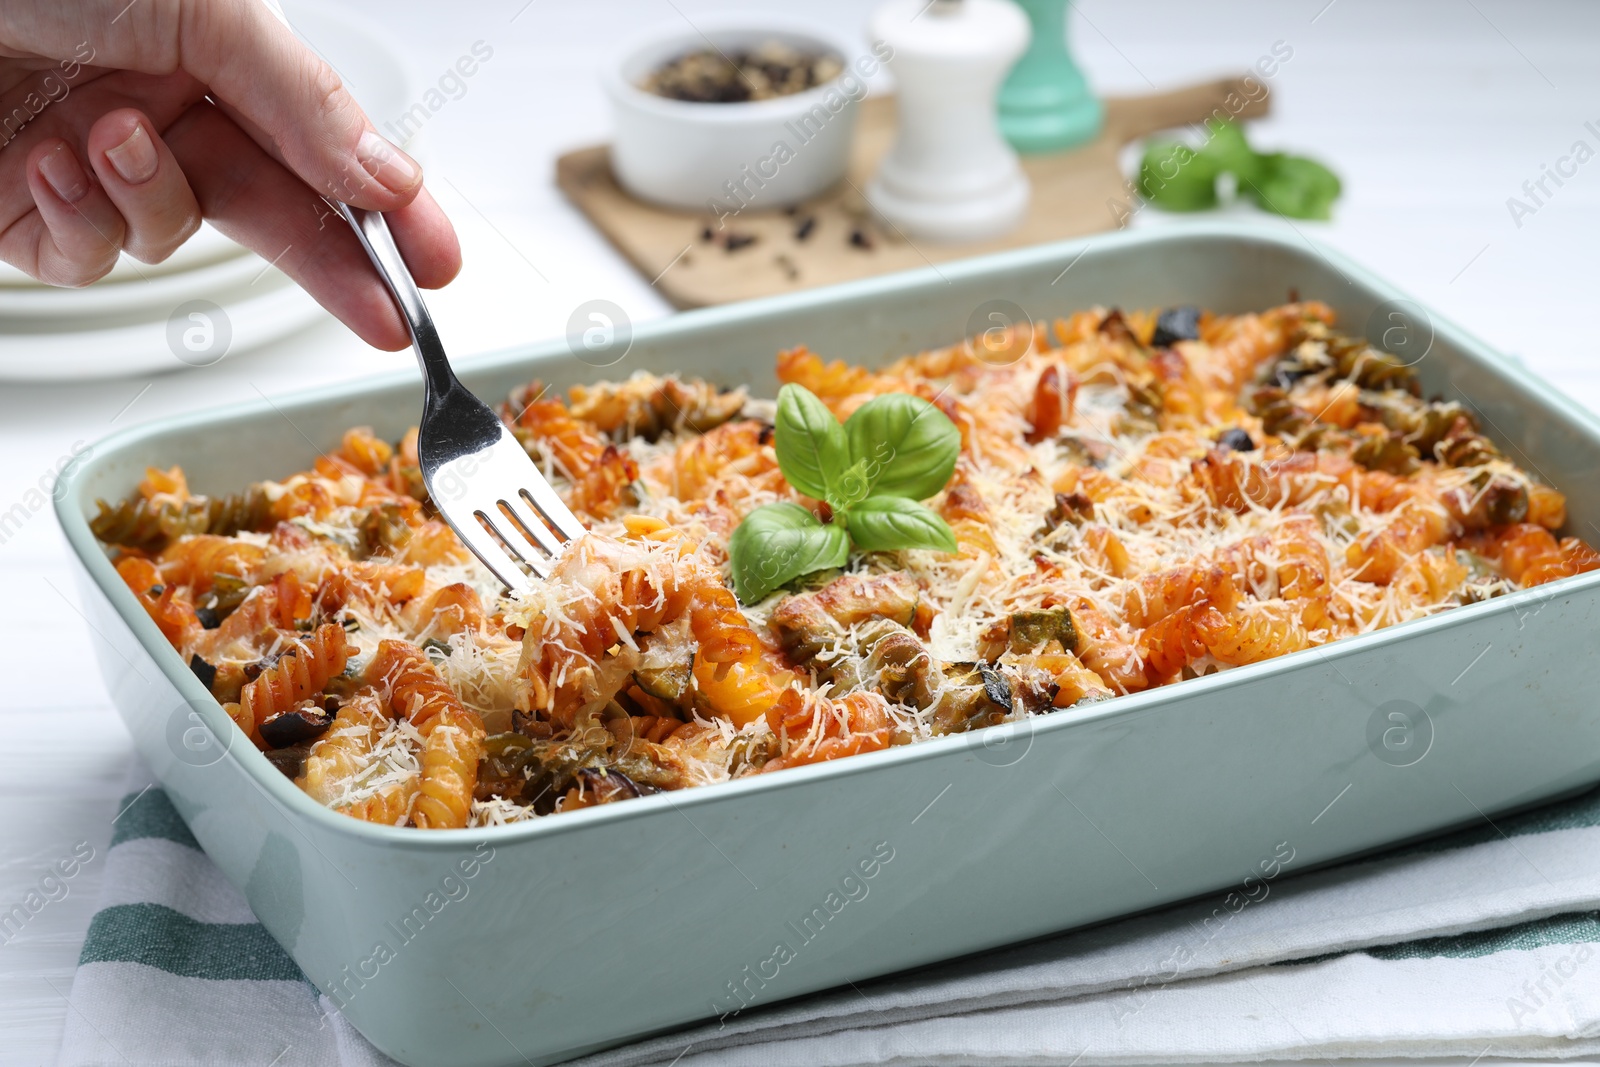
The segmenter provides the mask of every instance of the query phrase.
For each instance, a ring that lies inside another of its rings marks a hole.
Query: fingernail
[[[87,175],[72,151],[64,142],[57,145],[39,159],[38,166],[41,175],[57,196],[68,203],[75,203],[86,195],[90,189]]]
[[[106,150],[107,158],[112,167],[122,180],[132,185],[142,184],[154,177],[158,166],[158,156],[151,138],[145,131],[142,123],[137,123],[133,132],[123,143]]]
[[[421,169],[409,156],[372,130],[367,130],[362,136],[357,147],[358,160],[366,172],[392,193],[405,193],[411,191],[422,179]]]

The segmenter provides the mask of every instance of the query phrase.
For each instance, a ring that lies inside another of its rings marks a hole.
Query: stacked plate
[[[119,376],[213,364],[228,354],[262,345],[307,325],[324,314],[317,303],[279,271],[207,226],[167,261],[151,267],[124,257],[107,277],[82,289],[60,289],[42,285],[11,266],[0,264],[0,378],[15,380],[64,380]]]
[[[282,272],[207,226],[162,264],[145,265],[124,256],[108,276],[79,290],[45,286],[10,265],[0,263],[0,379],[44,381],[114,377],[209,365],[227,356],[267,344],[324,317],[326,313]],[[296,31],[337,70],[376,123],[404,113],[410,102],[410,84],[395,50],[363,28],[299,5],[290,11]]]

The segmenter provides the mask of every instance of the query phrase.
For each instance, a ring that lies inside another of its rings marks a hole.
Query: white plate
[[[270,343],[323,318],[327,314],[313,299],[275,268],[256,283],[223,295],[208,308],[194,309],[212,319],[211,330],[227,329],[230,341],[215,359],[206,348],[181,360],[177,353],[184,350],[184,332],[207,324],[180,315],[175,335],[169,337],[169,319],[178,308],[164,303],[160,319],[112,322],[100,329],[70,331],[0,332],[0,379],[19,381],[49,381],[102,379],[172,371],[203,365]]]
[[[82,289],[61,290],[38,281],[11,264],[0,262],[0,298],[16,290],[39,290],[81,294],[126,281],[165,276],[206,267],[227,259],[249,256],[249,252],[204,223],[200,230],[161,264],[141,264],[124,255],[106,277]]]
[[[0,287],[0,332],[10,332],[13,328],[48,329],[70,332],[99,328],[110,318],[149,320],[166,313],[178,303],[234,289],[266,274],[269,264],[240,248],[237,255],[181,272],[112,282],[105,280],[81,289],[64,289],[46,286]]]

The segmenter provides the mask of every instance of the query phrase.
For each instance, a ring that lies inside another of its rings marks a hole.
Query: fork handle
[[[449,405],[452,417],[437,424],[447,439],[449,455],[439,457],[444,460],[482,449],[500,438],[501,422],[485,404],[464,387],[455,374],[419,290],[396,245],[382,213],[355,208],[341,202],[328,201],[350,224],[403,314],[425,382],[424,416]]]

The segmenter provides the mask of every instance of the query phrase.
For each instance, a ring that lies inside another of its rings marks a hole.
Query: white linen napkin
[[[740,1014],[585,1058],[581,1066],[770,1067],[875,1064],[994,1065],[1128,1065],[1368,1057],[1563,1058],[1600,1054],[1600,789],[1581,797],[1382,856],[1261,886],[1025,945]],[[111,1064],[379,1065],[392,1063],[350,1028],[255,921],[242,897],[204,856],[158,787],[132,789],[116,819],[101,908],[91,923],[73,988],[60,1063],[65,1067]]]

